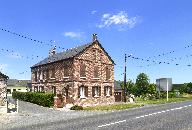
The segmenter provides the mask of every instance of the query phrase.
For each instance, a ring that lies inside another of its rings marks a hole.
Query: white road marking
[[[121,123],[126,122],[126,120],[121,120],[123,121],[119,121],[112,123],[107,124],[99,126],[98,125],[99,128],[108,126],[116,124],[120,124]]]
[[[171,111],[178,110],[188,107],[191,107],[192,105],[188,105],[188,106],[179,107],[165,110],[157,112],[156,112],[149,114],[144,115],[133,118],[135,119],[144,118],[144,117],[153,116],[154,115],[163,113]],[[122,120],[120,121],[119,121],[107,124],[98,126],[98,128],[104,127],[112,125],[119,124],[125,122],[126,122],[126,120]]]

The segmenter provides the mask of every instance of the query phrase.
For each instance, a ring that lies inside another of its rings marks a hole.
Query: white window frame
[[[106,96],[110,96],[110,87],[108,85],[106,88]]]
[[[85,88],[86,87],[82,86],[80,88],[80,98],[85,98]]]
[[[95,92],[95,96],[93,97],[99,97],[99,87],[97,85],[95,88],[94,94]]]

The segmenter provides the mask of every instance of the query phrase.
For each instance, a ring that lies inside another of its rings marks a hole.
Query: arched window
[[[86,67],[84,63],[81,63],[80,68],[80,77],[86,77]]]

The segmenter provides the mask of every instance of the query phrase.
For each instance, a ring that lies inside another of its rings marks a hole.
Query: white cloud
[[[21,59],[22,58],[21,54],[17,52],[12,52],[14,53],[10,53],[8,56],[8,57],[16,59]]]
[[[120,13],[115,14],[111,14],[107,13],[102,15],[101,23],[97,26],[100,28],[108,27],[113,26],[119,27],[117,28],[119,29],[117,30],[122,31],[129,28],[129,29],[134,28],[138,21],[138,17],[134,16],[136,17],[128,17],[128,14],[126,12],[122,11],[118,12]]]
[[[82,38],[84,33],[82,32],[74,32],[70,31],[72,32],[65,32],[62,34],[66,37],[73,38],[81,39]]]
[[[91,11],[91,13],[92,15],[98,12],[95,10]]]

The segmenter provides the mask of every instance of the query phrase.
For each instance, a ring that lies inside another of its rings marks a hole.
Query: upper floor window
[[[80,77],[86,77],[86,67],[84,63],[81,63],[80,68]]]
[[[95,48],[93,51],[93,60],[96,61],[96,57],[97,57]]]
[[[55,78],[55,68],[52,68],[51,71],[51,78]]]
[[[69,69],[68,65],[64,65],[64,77],[68,77],[69,75]]]
[[[46,78],[48,81],[49,77],[49,70],[47,68],[46,73]]]
[[[110,79],[111,71],[110,73],[110,69],[107,65],[106,70],[106,80]]]
[[[35,71],[34,74],[34,79],[36,83],[37,81],[37,71]]]
[[[98,66],[95,66],[94,69],[94,78],[98,78]]]
[[[52,93],[56,94],[56,86],[52,86]]]

